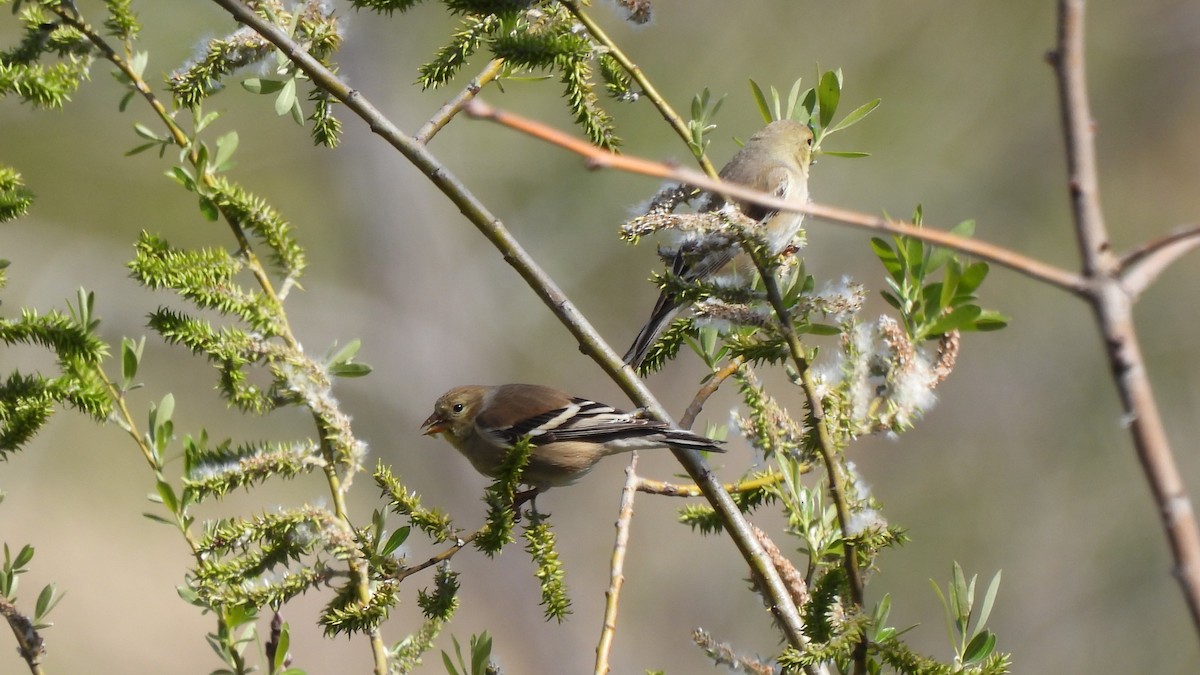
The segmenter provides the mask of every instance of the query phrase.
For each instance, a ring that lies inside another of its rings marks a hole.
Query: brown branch
[[[679,182],[715,193],[775,209],[805,213],[828,221],[874,232],[906,236],[962,252],[1008,268],[1023,275],[1081,296],[1089,293],[1089,281],[1084,277],[1013,251],[983,241],[955,236],[946,232],[827,205],[789,201],[739,185],[717,181],[701,173],[674,165],[608,152],[538,122],[494,108],[475,98],[464,107],[464,111],[473,117],[490,120],[562,147],[585,157],[592,168],[610,168]]]
[[[615,527],[617,532],[610,563],[610,584],[605,594],[606,601],[601,634],[596,650],[595,675],[606,675],[610,669],[609,659],[614,641],[620,594],[624,582],[623,569],[628,546],[629,535],[637,486],[640,480],[636,472],[638,456],[635,451],[626,470],[626,480],[621,493],[619,512]]]
[[[732,359],[726,366],[712,374],[710,378],[698,391],[679,421],[680,428],[690,430],[696,418],[702,410],[705,403],[716,391],[724,381],[737,372],[743,362],[741,358]]]
[[[443,165],[426,147],[402,132],[358,91],[351,88],[280,29],[256,14],[239,0],[213,0],[240,22],[250,27],[272,43],[319,87],[341,102],[368,125],[370,129],[402,154],[432,182],[497,249],[550,310],[580,343],[581,350],[598,364],[638,406],[645,408],[658,419],[673,425],[671,417],[646,386],[607,344],[591,324],[512,235],[500,220]],[[749,528],[749,524],[699,453],[693,450],[671,449],[674,455],[702,490],[720,518],[725,529],[756,576],[761,579],[775,600],[772,609],[792,645],[800,646],[804,639],[800,616],[776,570]],[[469,111],[474,98],[465,109]]]
[[[1086,88],[1084,22],[1084,0],[1058,0],[1058,45],[1049,58],[1058,80],[1069,176],[1068,183],[1083,268],[1091,289],[1086,297],[1091,302],[1105,345],[1110,368],[1122,402],[1134,446],[1159,511],[1160,520],[1175,560],[1175,575],[1180,585],[1195,628],[1200,635],[1200,536],[1192,504],[1168,441],[1132,323],[1132,297],[1125,291],[1118,276],[1120,266],[1110,247],[1100,205],[1094,145],[1094,125]]]
[[[455,116],[459,113],[467,102],[472,99],[488,84],[496,79],[503,69],[505,59],[495,58],[490,61],[480,73],[461,91],[453,98],[442,106],[413,136],[415,141],[422,144],[426,144]]]
[[[1193,225],[1176,229],[1160,237],[1144,243],[1121,257],[1119,264],[1120,276],[1125,290],[1135,302],[1146,289],[1173,263],[1200,245],[1200,226]]]

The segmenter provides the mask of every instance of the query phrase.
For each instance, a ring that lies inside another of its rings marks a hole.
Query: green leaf
[[[986,310],[974,321],[973,329],[981,332],[999,330],[1004,328],[1009,324],[1010,318],[994,310]]]
[[[35,618],[41,618],[46,614],[50,607],[55,595],[55,584],[47,584],[40,592],[35,604]]]
[[[998,589],[1001,578],[1001,571],[998,571],[993,577],[985,594],[984,600],[981,606],[976,624],[976,629],[984,627],[991,612]]]
[[[14,570],[23,568],[31,561],[34,556],[35,550],[31,545],[25,545],[18,553],[11,566]],[[7,552],[7,544],[6,546],[6,554]]]
[[[821,128],[828,127],[840,101],[841,87],[841,77],[839,71],[828,71],[822,74],[817,90],[817,95],[820,108],[819,118]]]
[[[296,100],[296,78],[291,78],[284,83],[274,103],[274,109],[277,115],[282,116],[291,112]]]
[[[771,111],[764,94],[759,85],[751,78],[749,82],[755,103],[765,123],[770,123],[772,119]]]
[[[147,140],[158,142],[165,142],[170,140],[140,123],[134,123],[135,134]]]
[[[179,503],[173,487],[164,480],[159,480],[156,484],[157,493],[162,500],[164,504],[171,513],[177,514],[179,509]]]
[[[122,390],[128,390],[137,374],[138,369],[145,342],[144,336],[139,342],[135,342],[130,338],[127,337],[122,339],[121,347],[122,359]]]
[[[472,641],[472,657],[471,670],[473,675],[484,675],[491,652],[492,646],[492,637],[485,631]]]
[[[819,155],[846,158],[862,158],[871,156],[871,154],[867,152],[857,151],[826,151],[822,150]]]
[[[956,308],[946,315],[940,317],[931,324],[923,331],[924,335],[929,337],[948,333],[954,330],[962,330],[974,322],[982,313],[982,309],[976,305],[965,305]]]
[[[390,555],[401,545],[402,545],[409,535],[411,527],[405,526],[393,532],[384,545],[379,551],[380,555],[386,556]]]
[[[860,121],[876,109],[881,104],[881,99],[877,98],[861,106],[850,113],[831,128],[827,129],[827,135],[849,127]]]
[[[204,130],[206,128],[220,117],[220,112],[210,112],[202,117],[196,122],[195,129],[197,133]]]
[[[274,672],[279,672],[284,668],[290,646],[290,633],[288,624],[284,623],[280,631],[278,643],[277,643],[271,670]]]
[[[198,206],[203,216],[210,222],[216,222],[219,218],[220,213],[217,204],[209,197],[201,195],[198,200]]]
[[[980,662],[987,658],[994,650],[996,642],[996,637],[991,631],[985,630],[974,636],[964,651],[962,661],[964,665]]]
[[[971,264],[963,271],[962,278],[959,284],[958,294],[969,294],[974,292],[982,283],[986,277],[990,269],[989,265],[984,262],[976,262]]]
[[[266,78],[258,78],[256,77],[247,79],[241,82],[243,88],[248,91],[255,94],[266,95],[273,94],[283,89],[286,81]]]
[[[141,153],[148,149],[162,145],[160,142],[149,142],[144,144],[136,146],[124,154],[124,156],[133,156]]]
[[[802,78],[797,78],[790,89],[787,101],[787,108],[785,117],[790,118],[794,118],[797,107],[799,101],[800,89]]]
[[[880,238],[874,237],[870,241],[870,245],[873,251],[891,277],[898,281],[902,279],[904,266],[901,261],[897,252],[888,242]]]
[[[216,144],[217,148],[217,152],[213,160],[215,171],[221,171],[226,169],[226,165],[239,145],[239,137],[237,131],[232,131],[218,138]]]

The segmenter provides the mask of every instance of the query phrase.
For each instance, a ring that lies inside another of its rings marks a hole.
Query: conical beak
[[[445,420],[440,417],[438,413],[434,412],[423,423],[421,427],[421,431],[423,435],[433,435],[447,431],[449,427]]]

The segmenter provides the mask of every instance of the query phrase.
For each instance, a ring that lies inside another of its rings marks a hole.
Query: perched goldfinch
[[[529,384],[506,384],[497,386],[468,385],[451,389],[436,401],[433,412],[420,428],[425,435],[441,434],[483,475],[495,477],[508,450],[522,437],[528,436],[532,445],[530,457],[521,481],[541,490],[573,483],[584,475],[603,457],[619,453],[658,447],[673,447],[722,452],[717,441],[590,400],[571,396],[554,388]]]
[[[772,194],[782,199],[806,203],[808,199],[808,182],[813,136],[808,126],[794,120],[779,120],[756,132],[718,174],[721,180]],[[750,258],[735,245],[713,251],[696,260],[684,244],[672,260],[672,272],[685,281],[716,280],[725,277],[751,279],[755,268]],[[803,220],[803,213],[771,210],[761,206],[733,200],[745,216],[761,222],[770,255],[778,255],[790,245]],[[625,355],[624,361],[636,369],[662,333],[683,307],[682,301],[674,294],[664,291],[659,297],[650,317]],[[720,209],[726,202],[715,195],[702,209],[708,211]]]

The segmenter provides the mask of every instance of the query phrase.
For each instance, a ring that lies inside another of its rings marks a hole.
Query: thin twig
[[[456,539],[451,547],[418,564],[403,568],[391,577],[398,583],[410,576],[435,565],[450,559],[489,528],[485,526],[465,537]]]
[[[505,61],[501,58],[496,58],[491,60],[479,74],[461,91],[453,98],[442,106],[414,135],[414,140],[419,143],[426,144],[461,111],[464,105],[481,91],[484,86],[496,79],[503,69]]]
[[[739,185],[716,181],[701,173],[674,165],[625,155],[618,155],[596,147],[538,122],[494,108],[475,98],[464,107],[464,111],[473,117],[494,121],[545,141],[553,143],[587,158],[589,166],[596,168],[611,168],[691,185],[704,190],[775,209],[804,213],[825,220],[875,232],[907,236],[975,256],[1080,296],[1087,296],[1089,282],[1086,278],[1011,250],[978,240],[959,237],[939,230],[812,202],[804,203],[786,200]]]
[[[1196,248],[1200,246],[1200,226],[1188,226],[1177,229],[1143,244],[1121,257],[1119,266],[1122,283],[1126,291],[1135,302],[1140,296],[1171,264]]]
[[[497,249],[543,302],[579,342],[581,347],[638,406],[645,408],[658,419],[673,425],[671,417],[646,386],[609,346],[590,323],[519,243],[497,217],[421,144],[402,132],[359,92],[350,87],[288,36],[285,32],[256,14],[239,0],[213,0],[239,21],[253,29],[272,43],[319,87],[341,102],[367,123],[370,129],[399,151],[454,203],[466,217]],[[777,572],[730,496],[725,492],[700,453],[692,450],[672,449],[673,454],[702,489],[740,553],[764,584],[775,601],[771,609],[786,633],[789,643],[798,646],[804,641],[800,616]]]
[[[1175,563],[1175,572],[1198,635],[1200,635],[1200,536],[1192,504],[1165,432],[1132,321],[1132,299],[1118,279],[1119,263],[1111,250],[1100,206],[1094,144],[1094,125],[1085,82],[1084,0],[1058,0],[1058,44],[1050,59],[1058,79],[1069,176],[1068,183],[1083,268],[1093,290],[1087,295],[1093,307],[1138,457],[1152,492]]]
[[[697,393],[679,421],[682,429],[690,429],[709,397],[713,395],[723,382],[738,371],[743,362],[740,357],[732,360],[723,368],[715,372],[705,384]]]
[[[609,53],[629,74],[642,89],[642,93],[656,108],[667,122],[690,148],[692,143],[691,133],[686,124],[656,89],[637,64],[633,62],[605,32],[584,12],[576,0],[562,0],[561,4],[586,28],[591,35],[607,49]],[[703,172],[714,179],[717,175],[717,170],[706,155],[702,154],[697,158]]]
[[[609,660],[615,634],[620,595],[624,580],[623,570],[627,549],[637,487],[640,481],[636,471],[639,456],[634,452],[626,469],[626,480],[622,490],[618,518],[616,522],[616,536],[610,563],[610,584],[605,594],[606,600],[601,636],[596,649],[595,675],[606,675],[610,669]]]
[[[703,495],[699,487],[693,484],[680,485],[651,479],[640,476],[637,488],[640,492],[662,496],[675,497],[697,497]],[[733,493],[752,492],[784,481],[783,473],[772,472],[759,477],[734,483],[724,483],[723,488],[726,492]],[[799,468],[799,473],[806,473],[811,469],[806,464]]]

